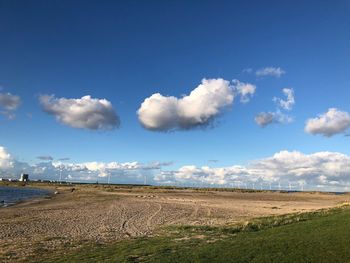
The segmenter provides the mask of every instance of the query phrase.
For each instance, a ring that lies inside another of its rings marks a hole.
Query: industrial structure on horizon
[[[27,174],[22,173],[20,177],[19,181],[24,182],[30,181],[29,180],[29,175]]]

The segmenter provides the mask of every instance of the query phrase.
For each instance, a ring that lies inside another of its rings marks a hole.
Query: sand
[[[18,261],[36,253],[38,249],[49,251],[58,247],[67,246],[78,246],[87,242],[104,243],[138,236],[151,235],[161,226],[178,224],[205,225],[224,225],[257,217],[315,210],[323,208],[329,208],[350,201],[350,195],[339,195],[319,193],[237,192],[214,191],[174,190],[156,189],[107,187],[75,186],[75,191],[71,192],[71,187],[62,187],[58,189],[59,193],[50,199],[41,199],[22,203],[12,207],[0,209],[0,261]]]

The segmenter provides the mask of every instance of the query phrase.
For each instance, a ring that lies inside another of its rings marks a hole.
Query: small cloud
[[[249,74],[253,73],[253,69],[251,68],[245,68],[247,69],[243,69],[242,72],[243,73]]]
[[[266,126],[275,122],[275,113],[273,112],[262,112],[255,116],[255,121],[258,125],[262,127],[266,127]]]
[[[14,111],[15,110],[20,106],[21,102],[21,100],[19,96],[13,95],[10,93],[0,93],[0,106],[6,110],[10,111]]]
[[[66,157],[62,158],[59,158],[58,161],[67,161],[71,159],[67,157]]]
[[[92,130],[111,130],[119,127],[120,122],[119,118],[112,105],[108,100],[91,98],[91,96],[87,96],[77,99],[57,98],[52,95],[42,95],[39,99],[42,109],[47,113],[56,117],[56,120],[61,123],[71,127]]]
[[[174,162],[173,161],[161,162],[157,162],[159,161],[156,162],[159,167],[166,166],[170,166],[174,164]]]
[[[285,110],[291,110],[295,103],[294,90],[289,88],[285,88],[281,91],[287,96],[286,100],[284,100],[280,98],[274,97],[273,100],[275,102],[279,105],[278,106]]]
[[[293,107],[295,103],[294,93],[293,89],[285,88],[281,91],[288,97],[284,100],[280,98],[274,97],[273,100],[277,105],[277,110],[274,112],[262,112],[256,115],[255,120],[256,123],[261,127],[265,127],[271,124],[276,123],[285,124],[293,122],[293,118],[290,116],[282,112],[284,110],[292,110]]]
[[[256,90],[256,86],[252,84],[248,83],[240,82],[240,81],[235,79],[235,80],[232,81],[232,83],[238,95],[240,95],[240,100],[242,103],[246,103],[250,101],[250,99],[254,94]]]
[[[339,110],[335,108],[330,108],[327,112],[319,115],[315,118],[308,119],[305,128],[305,132],[315,135],[320,134],[326,137],[330,137],[334,135],[343,133],[348,136],[347,130],[348,131],[350,127],[350,114],[347,112]]]
[[[5,111],[1,111],[0,114],[4,116],[10,120],[14,120],[16,118],[16,114],[12,113],[14,112]]]
[[[43,156],[38,156],[37,159],[45,161],[51,161],[55,159],[51,156],[49,155],[45,155]]]
[[[279,111],[275,111],[277,112],[262,112],[258,114],[255,118],[255,122],[261,127],[265,127],[269,125],[270,124],[277,123],[284,124],[291,123],[293,120],[293,118]]]
[[[17,110],[21,103],[21,101],[20,97],[16,95],[12,95],[11,93],[0,93],[0,109],[2,109],[2,111],[0,111],[1,114],[5,116],[9,119],[14,119],[15,117],[15,113],[13,113]]]
[[[267,76],[271,76],[279,78],[280,77],[287,72],[284,71],[284,70],[279,67],[265,67],[260,69],[255,72],[256,76],[261,77]]]
[[[158,161],[154,161],[145,166],[144,170],[160,169],[163,167],[170,166],[174,164],[175,163],[171,161],[165,162]]]

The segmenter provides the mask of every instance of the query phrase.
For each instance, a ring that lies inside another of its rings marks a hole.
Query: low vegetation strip
[[[187,225],[177,226],[173,226],[167,227],[171,231],[178,231],[184,233],[205,233],[209,235],[212,233],[215,234],[234,234],[242,232],[252,232],[266,229],[290,224],[305,221],[324,216],[331,215],[342,212],[349,206],[347,205],[343,205],[337,208],[327,209],[321,209],[313,212],[295,213],[284,215],[258,218],[248,221],[237,223],[233,225],[223,226],[197,226]]]
[[[282,216],[261,218],[235,225],[222,227],[200,226],[172,226],[164,229],[152,237],[142,237],[104,245],[90,244],[71,252],[58,251],[50,255],[40,255],[32,261],[39,262],[350,262],[350,209],[347,205],[337,208],[306,213],[291,214]]]

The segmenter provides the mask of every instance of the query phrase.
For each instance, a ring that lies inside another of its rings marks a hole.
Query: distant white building
[[[8,181],[11,182],[17,182],[18,180],[17,179],[9,178]]]
[[[27,174],[22,173],[19,181],[26,182],[24,181],[29,181],[29,175]]]

